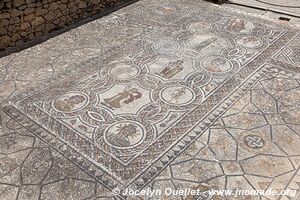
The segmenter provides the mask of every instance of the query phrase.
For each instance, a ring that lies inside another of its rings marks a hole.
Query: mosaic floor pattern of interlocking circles
[[[180,1],[144,0],[116,12],[112,18],[126,20],[126,27],[119,20],[117,29],[104,28],[108,34],[102,40],[113,45],[101,55],[82,63],[80,69],[51,85],[31,94],[17,96],[3,107],[3,111],[21,124],[30,132],[48,144],[97,180],[110,189],[119,188],[123,190],[129,187],[139,189],[143,188],[165,169],[169,164],[183,152],[226,112],[238,100],[257,83],[268,75],[282,70],[299,71],[292,63],[299,62],[299,54],[292,48],[283,48],[299,36],[296,31],[247,16],[225,11],[220,12],[212,6],[195,1]],[[253,133],[244,137],[247,144],[246,148],[261,148],[265,140]],[[120,43],[118,39],[124,33],[131,35]]]

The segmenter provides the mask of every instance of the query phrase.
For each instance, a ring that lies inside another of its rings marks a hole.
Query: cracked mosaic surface
[[[0,122],[0,191],[3,199],[122,199],[126,197],[112,195],[110,191],[115,188],[123,190],[127,188],[140,189],[144,188],[161,189],[166,187],[183,188],[216,188],[234,189],[238,188],[265,190],[269,188],[280,189],[290,188],[299,190],[299,172],[300,152],[299,145],[300,115],[299,74],[297,53],[299,34],[294,30],[251,17],[233,14],[225,10],[221,12],[215,7],[201,1],[177,1],[144,0],[129,6],[103,18],[79,27],[37,46],[1,59],[0,78],[0,97],[4,104]],[[188,196],[177,196],[178,199],[200,199],[204,197]],[[278,197],[248,197],[244,199],[275,199]],[[151,199],[168,199],[168,197],[155,197]]]
[[[58,153],[49,146],[34,136],[15,121],[6,115],[2,115],[3,119],[2,120],[0,136],[0,190],[1,192],[0,199],[26,199],[30,200],[37,199],[54,199],[58,200],[65,199],[94,199],[92,198],[107,199],[112,198],[110,191],[102,186],[95,180],[85,173],[71,162]]]
[[[300,95],[295,94],[300,91],[299,84],[299,80],[294,74],[281,70],[276,67],[271,67],[269,71],[248,91],[220,118],[174,161],[157,177],[147,186],[153,190],[164,187],[183,188],[198,188],[204,191],[211,189],[235,189],[239,188],[261,190],[266,190],[270,188],[281,190],[289,188],[299,190],[299,175],[300,155],[299,142],[300,138],[299,131],[300,123],[290,119],[299,119],[296,117],[289,117],[295,113],[299,113],[299,105]],[[263,196],[251,197],[249,196],[244,199],[290,199],[286,197]],[[188,197],[180,197],[177,199],[198,199],[189,195]],[[299,195],[291,199],[299,199]],[[243,199],[243,197],[238,197],[238,199]],[[218,199],[217,195],[214,198]]]

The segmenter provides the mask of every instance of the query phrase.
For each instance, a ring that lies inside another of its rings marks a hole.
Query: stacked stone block
[[[102,12],[104,10],[121,2],[121,0],[0,0],[0,50],[4,50],[9,47],[20,45],[27,41],[36,39],[54,30],[62,28],[82,19],[89,17]]]

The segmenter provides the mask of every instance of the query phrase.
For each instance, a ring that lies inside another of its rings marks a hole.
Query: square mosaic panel
[[[6,113],[18,121],[35,135],[44,140],[95,178],[111,189],[117,187],[123,189],[127,187],[142,188],[214,122],[229,106],[240,95],[264,72],[266,62],[290,40],[297,35],[292,31],[274,26],[268,26],[263,23],[245,16],[233,16],[226,13],[222,14],[199,7],[198,11],[178,17],[170,22],[173,26],[167,26],[143,37],[131,45],[104,58],[94,58],[83,64],[83,69],[61,81],[25,98],[17,99],[3,108]],[[168,9],[165,5],[156,3],[153,9],[160,13],[162,9]],[[170,15],[167,11],[161,15]],[[144,13],[134,13],[139,16]]]

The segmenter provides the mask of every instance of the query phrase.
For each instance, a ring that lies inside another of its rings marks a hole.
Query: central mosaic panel
[[[121,56],[106,64],[94,63],[90,70],[83,70],[76,75],[33,95],[16,102],[14,106],[69,147],[126,185],[133,182],[159,159],[163,158],[168,150],[175,148],[184,136],[206,115],[205,111],[210,111],[247,78],[264,64],[265,60],[264,53],[274,53],[279,49],[276,45],[286,31],[279,28],[266,26],[247,19],[199,12],[175,21],[173,26],[144,37]],[[243,78],[232,81],[234,76]],[[245,138],[250,142],[254,138]],[[218,98],[212,97],[214,93]],[[259,57],[258,61],[254,60]]]

